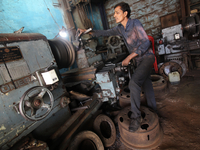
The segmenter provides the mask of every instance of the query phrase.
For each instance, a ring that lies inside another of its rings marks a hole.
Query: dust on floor
[[[173,85],[169,84],[168,87],[168,92],[167,92],[156,99],[157,103],[158,111],[159,121],[164,133],[164,136],[161,144],[156,148],[154,150],[198,150],[200,149],[200,92],[200,72],[199,71],[191,75],[185,75],[181,80],[180,85]],[[115,144],[111,147],[107,148],[107,150],[132,150],[126,147],[120,140],[120,135],[119,131],[118,126],[116,126],[117,130],[117,138]]]

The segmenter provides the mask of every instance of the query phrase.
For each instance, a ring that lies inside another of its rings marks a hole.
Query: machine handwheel
[[[53,95],[51,92],[51,91],[44,87],[40,86],[36,86],[27,90],[22,96],[20,100],[19,107],[20,112],[23,117],[28,120],[33,121],[38,121],[46,117],[51,111],[53,107],[54,100]],[[45,103],[44,101],[45,98]],[[49,96],[49,100],[48,98]],[[39,115],[40,114],[42,115]]]

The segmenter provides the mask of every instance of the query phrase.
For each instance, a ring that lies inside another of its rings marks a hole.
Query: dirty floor
[[[153,150],[200,150],[200,71],[196,70],[186,74],[181,80],[180,85],[174,85],[168,84],[168,90],[164,93],[157,97],[156,98],[158,110],[159,121],[164,133],[164,136],[161,144]],[[119,141],[120,135],[118,127],[117,128],[117,138],[115,144],[111,147],[107,148],[107,150],[132,150],[126,147],[123,143]]]

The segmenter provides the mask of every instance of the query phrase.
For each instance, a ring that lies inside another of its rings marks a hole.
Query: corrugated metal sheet
[[[126,0],[125,2],[129,4],[131,8],[131,14],[130,18],[134,19],[135,18],[139,19],[143,25],[145,30],[147,33],[147,34],[152,36],[155,37],[159,36],[161,33],[161,26],[160,17],[165,15],[170,14],[174,12],[178,12],[179,14],[180,8],[180,0]],[[123,0],[109,0],[105,2],[105,7],[110,28],[111,28],[117,25],[113,16],[114,14],[114,6],[118,3],[122,1]]]

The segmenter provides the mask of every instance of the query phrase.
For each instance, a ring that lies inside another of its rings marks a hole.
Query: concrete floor
[[[190,150],[188,149],[195,150],[199,150],[200,148],[200,90],[200,70],[191,71],[184,76],[181,80],[180,85],[174,85],[168,84],[168,90],[164,93],[157,97],[156,96],[157,105],[158,109],[159,121],[164,133],[164,136],[161,144],[153,150]],[[117,126],[117,138],[115,144],[111,147],[107,148],[107,150],[130,150],[119,140],[120,136],[119,131]]]

